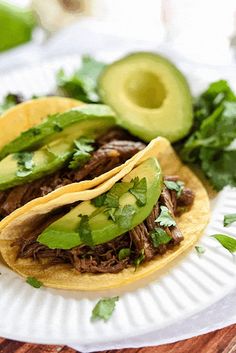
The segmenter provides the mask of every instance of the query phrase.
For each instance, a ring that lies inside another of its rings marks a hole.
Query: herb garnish
[[[150,236],[152,240],[153,246],[157,248],[158,247],[163,244],[167,244],[171,241],[172,237],[169,235],[168,235],[166,231],[165,231],[161,228],[155,228],[154,230],[149,233],[149,237]]]
[[[119,227],[126,229],[126,228],[130,228],[132,225],[132,221],[133,217],[136,212],[134,206],[130,205],[126,205],[122,208],[118,208],[114,214],[115,220]]]
[[[79,215],[79,216],[81,219],[80,224],[79,222],[78,230],[77,230],[83,243],[89,246],[93,246],[94,245],[91,230],[89,224],[89,216],[87,215]]]
[[[64,70],[60,70],[57,74],[57,83],[59,88],[63,91],[65,95],[88,103],[100,103],[100,98],[97,92],[97,81],[98,77],[105,66],[102,62],[97,61],[89,56],[84,56],[82,59],[82,64],[80,68],[71,76],[66,76]]]
[[[196,100],[194,110],[194,126],[191,134],[186,141],[181,151],[181,155],[184,161],[197,163],[209,179],[217,191],[227,185],[236,186],[235,162],[236,158],[236,149],[229,147],[236,137],[236,97],[226,81],[221,80],[211,84],[206,91],[202,93],[200,97]]]
[[[181,181],[176,181],[178,182],[165,180],[164,183],[166,187],[170,190],[172,190],[176,191],[177,195],[177,197],[181,197],[180,196],[184,188],[184,183]]]
[[[236,252],[236,239],[232,237],[222,234],[216,234],[211,236],[216,239],[221,245],[231,253],[232,253]]]
[[[27,277],[26,282],[27,283],[33,287],[35,288],[39,288],[44,285],[43,284],[43,283],[35,278],[36,277]]]
[[[16,175],[20,177],[24,177],[32,173],[32,170],[34,166],[33,157],[33,153],[31,152],[19,152],[14,154],[14,157],[17,161],[18,169],[16,173]]]
[[[59,122],[54,122],[53,127],[53,128],[55,132],[59,132],[63,131],[63,129]]]
[[[129,189],[129,192],[133,195],[134,195],[137,200],[137,205],[141,207],[145,205],[147,201],[147,181],[145,177],[140,180],[138,179],[140,178],[136,177],[130,182],[133,182],[133,184],[132,188]]]
[[[140,252],[139,256],[135,259],[133,263],[135,266],[135,272],[139,266],[143,261],[145,258],[144,250],[143,248]]]
[[[91,157],[90,151],[91,153],[94,149],[93,145],[94,141],[93,139],[89,139],[84,137],[82,137],[79,139],[74,141],[75,147],[74,153],[72,157],[72,159],[69,164],[69,168],[71,169],[75,169],[84,165]]]
[[[121,182],[113,185],[113,187],[107,192],[106,197],[103,204],[110,208],[118,208],[119,206],[119,201],[120,197],[128,191],[132,186],[132,184],[128,182]]]
[[[228,214],[224,215],[224,227],[225,227],[233,223],[234,222],[236,222],[236,214]]]
[[[92,314],[91,319],[94,320],[98,320],[100,319],[106,321],[110,318],[115,308],[116,304],[116,303],[119,299],[118,295],[117,297],[107,298],[100,299],[92,311]]]
[[[198,245],[200,246],[195,246],[195,249],[199,256],[200,255],[201,255],[205,253],[206,249],[202,246]]]
[[[169,210],[166,206],[160,206],[161,212],[157,219],[154,221],[161,224],[160,225],[165,227],[176,226],[176,222],[175,221],[172,217]]]
[[[124,248],[120,249],[120,250],[118,254],[118,258],[120,262],[121,261],[126,258],[130,256],[131,252],[131,249],[129,248]]]

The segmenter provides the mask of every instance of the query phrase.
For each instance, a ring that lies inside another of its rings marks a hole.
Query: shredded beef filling
[[[167,250],[176,246],[183,240],[183,236],[178,226],[162,227],[167,233],[172,238],[168,244],[164,244],[154,247],[149,233],[161,225],[155,222],[160,213],[160,206],[166,206],[171,214],[173,218],[180,213],[178,209],[185,210],[190,208],[194,200],[194,194],[190,189],[184,188],[178,198],[176,192],[168,189],[164,186],[159,200],[146,220],[128,232],[120,236],[109,242],[92,247],[86,245],[82,245],[69,250],[55,249],[51,249],[37,242],[38,235],[48,226],[48,222],[43,227],[37,227],[37,230],[27,238],[20,238],[11,246],[18,246],[18,257],[23,258],[32,258],[45,264],[50,266],[55,264],[66,263],[75,268],[81,273],[87,272],[90,273],[116,273],[128,267],[133,266],[135,261],[143,251],[144,257],[144,262],[152,260],[155,256],[164,254]],[[120,260],[118,255],[120,250],[128,247],[131,251],[127,258]],[[171,180],[176,181],[180,178],[176,177],[166,177],[166,180]],[[51,224],[55,219],[55,217],[49,221]]]
[[[72,170],[68,168],[64,168],[52,174],[29,183],[11,188],[11,189],[0,192],[0,219],[8,215],[21,206],[34,199],[45,195],[63,186],[86,179],[91,179],[100,175],[118,166],[123,163],[134,155],[139,151],[145,148],[144,144],[140,142],[132,141],[132,137],[127,133],[121,129],[111,129],[106,135],[100,137],[96,142],[97,149],[92,155],[89,161],[82,167],[77,170]]]

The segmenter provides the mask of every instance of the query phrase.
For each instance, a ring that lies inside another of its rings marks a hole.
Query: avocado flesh
[[[87,104],[60,114],[53,115],[46,118],[44,122],[24,132],[18,137],[3,147],[3,148],[0,152],[0,160],[10,154],[22,151],[29,151],[40,148],[40,147],[49,143],[54,140],[70,138],[72,140],[79,137],[77,135],[81,136],[81,132],[79,135],[77,130],[82,129],[88,125],[88,126],[91,131],[91,136],[97,136],[96,133],[97,126],[93,129],[88,120],[92,120],[101,118],[101,121],[107,119],[107,125],[113,126],[115,123],[115,114],[108,106],[96,104]]]
[[[52,173],[60,169],[67,164],[72,156],[74,148],[74,140],[85,136],[94,139],[103,134],[115,124],[115,119],[111,116],[95,116],[95,112],[93,116],[85,115],[75,123],[69,126],[59,133],[55,133],[54,138],[58,138],[57,139],[32,152],[33,167],[29,174],[22,176],[18,176],[19,168],[16,156],[14,153],[10,154],[0,161],[0,190],[5,190],[14,186],[27,183]],[[17,152],[18,153],[25,153],[23,152]]]
[[[122,181],[129,182],[137,176],[141,179],[145,177],[147,182],[147,202],[144,206],[140,207],[136,204],[136,199],[129,191],[122,195],[119,201],[121,208],[127,205],[131,205],[135,207],[136,212],[132,219],[132,225],[125,228],[121,227],[110,219],[108,219],[108,215],[103,212],[103,210],[96,207],[89,201],[84,201],[64,216],[52,224],[42,232],[38,239],[39,242],[53,249],[57,248],[68,249],[84,244],[77,231],[80,221],[79,215],[86,215],[90,216],[96,210],[96,215],[89,219],[89,224],[91,231],[92,240],[94,245],[105,243],[130,230],[145,220],[151,212],[154,206],[158,200],[162,189],[162,175],[159,163],[155,158],[150,158],[139,165],[123,178]]]
[[[142,52],[129,55],[107,66],[102,73],[99,79],[99,92],[103,102],[111,106],[117,115],[118,123],[129,131],[143,140],[148,142],[158,136],[163,136],[174,142],[185,136],[189,131],[193,123],[192,101],[191,94],[187,82],[182,74],[170,61],[163,57],[153,53]]]

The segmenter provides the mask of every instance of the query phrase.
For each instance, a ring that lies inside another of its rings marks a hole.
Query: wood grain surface
[[[146,347],[135,349],[107,350],[106,353],[236,353],[236,325],[231,325],[224,329],[215,331],[211,333],[171,344],[152,347]],[[36,345],[32,344],[19,342],[0,338],[0,353],[71,353],[76,353],[76,351],[65,346]]]

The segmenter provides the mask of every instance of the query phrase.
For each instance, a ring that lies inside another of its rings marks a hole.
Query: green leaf
[[[16,173],[17,176],[22,177],[26,176],[32,173],[32,170],[34,166],[33,157],[33,152],[19,152],[14,154],[14,157],[17,161],[18,169]]]
[[[61,125],[57,122],[55,122],[54,125],[54,130],[55,132],[59,132],[63,131],[63,129]]]
[[[105,205],[111,208],[118,208],[119,206],[119,201],[120,197],[128,191],[133,185],[133,183],[125,182],[119,182],[115,184],[114,184],[112,188],[107,192],[105,201]]]
[[[83,166],[91,157],[90,151],[91,153],[94,149],[93,145],[92,145],[94,142],[94,140],[82,137],[79,139],[74,141],[75,147],[74,153],[72,157],[72,159],[69,164],[69,168],[72,169],[76,169]]]
[[[131,252],[130,248],[123,248],[119,251],[118,256],[119,261],[121,261],[126,258],[130,256]]]
[[[195,249],[199,256],[200,255],[201,255],[205,253],[206,249],[202,246],[195,246]]]
[[[226,235],[222,234],[216,234],[211,236],[216,239],[221,245],[231,253],[232,253],[236,252],[236,239]]]
[[[162,228],[155,228],[154,230],[150,232],[149,236],[150,236],[152,240],[153,246],[157,248],[158,247],[163,244],[167,244],[171,241],[172,237],[165,232]]]
[[[104,204],[106,199],[106,195],[105,193],[101,195],[100,195],[95,198],[91,200],[91,203],[96,207],[102,207]]]
[[[136,211],[135,207],[131,205],[126,205],[122,208],[120,208],[116,210],[115,215],[115,221],[118,225],[120,227],[126,229],[126,228],[130,228],[132,225],[132,221],[134,214],[135,216]]]
[[[233,223],[234,222],[236,222],[236,214],[228,214],[224,215],[224,227],[225,227]]]
[[[137,176],[136,178],[131,181],[132,183],[133,181],[133,187],[128,191],[133,195],[134,195],[137,200],[137,205],[141,207],[145,205],[147,201],[147,181],[145,177],[140,180],[139,179]]]
[[[83,243],[89,246],[93,246],[94,245],[91,230],[89,224],[89,219],[88,215],[79,215],[79,216],[81,219],[80,223],[77,230],[81,239]]]
[[[65,95],[88,103],[100,103],[100,98],[97,92],[97,81],[98,77],[101,73],[105,66],[105,64],[94,59],[88,56],[84,56],[82,59],[82,63],[81,67],[70,76],[66,76],[65,72],[61,69],[57,74],[57,83],[58,87],[62,90]]]
[[[164,181],[165,186],[170,190],[173,190],[177,192],[177,196],[178,198],[181,194],[184,188],[184,183],[180,181],[174,182],[176,181],[171,181],[165,180],[167,181]]]
[[[26,282],[27,283],[33,287],[35,288],[39,288],[44,285],[43,284],[43,283],[38,280],[34,277],[27,277]]]
[[[0,114],[1,114],[5,111],[14,106],[18,104],[18,102],[17,95],[13,94],[9,94],[5,96],[1,104],[0,105]]]
[[[100,299],[92,311],[92,315],[91,319],[94,320],[102,320],[107,321],[111,316],[115,308],[116,304],[116,303],[119,299],[118,295],[117,297],[107,298]]]
[[[145,258],[144,249],[142,249],[139,255],[134,261],[133,264],[134,262],[135,268],[135,272],[137,269],[144,260]]]
[[[161,211],[161,212],[157,219],[154,221],[156,222],[160,224],[160,225],[165,227],[176,226],[176,222],[175,221],[172,217],[167,207],[163,206],[160,207]]]

